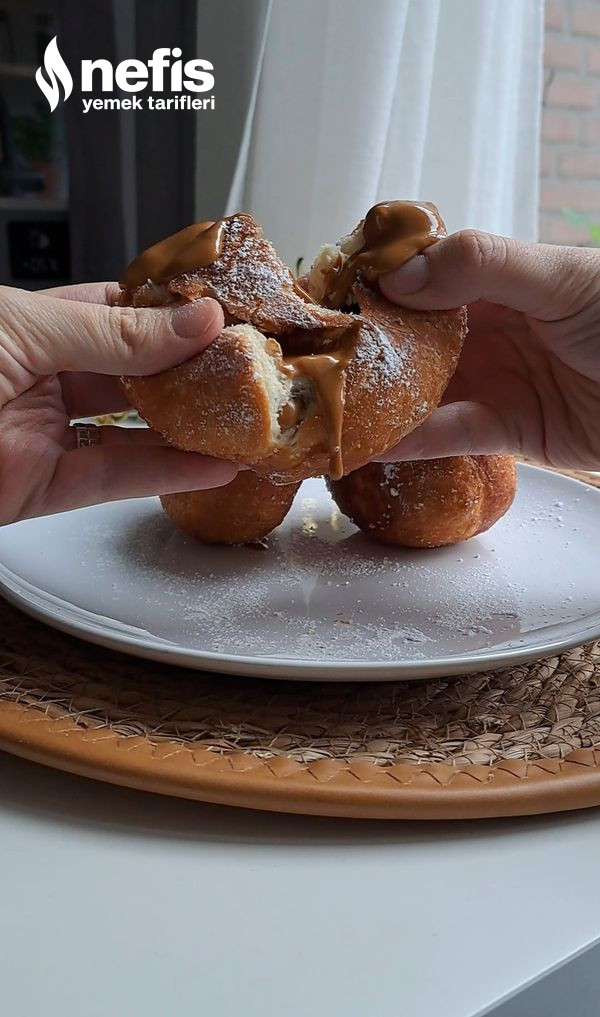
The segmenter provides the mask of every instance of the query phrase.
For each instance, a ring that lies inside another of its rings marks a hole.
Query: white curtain
[[[543,16],[543,0],[346,0],[270,0],[256,57],[254,88],[248,95],[246,127],[230,189],[227,213],[242,207],[256,215],[283,258],[291,264],[300,256],[310,259],[320,245],[347,232],[375,201],[393,198],[419,198],[436,202],[450,230],[473,226],[526,239],[536,239]]]

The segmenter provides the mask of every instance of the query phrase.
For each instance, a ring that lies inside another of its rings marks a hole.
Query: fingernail
[[[207,331],[207,326],[211,319],[211,315],[215,315],[218,303],[209,297],[205,297],[176,307],[171,312],[170,317],[171,325],[175,334],[182,338],[188,339],[201,335]]]
[[[424,255],[417,255],[396,270],[382,277],[380,281],[385,292],[387,291],[390,295],[411,294],[421,290],[430,280],[430,272],[428,258]]]

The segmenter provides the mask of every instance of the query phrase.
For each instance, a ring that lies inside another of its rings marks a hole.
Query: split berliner
[[[122,278],[121,305],[148,306],[213,296],[225,310],[226,328],[205,351],[185,363],[150,377],[127,377],[123,382],[130,401],[144,419],[177,447],[244,464],[279,485],[326,473],[335,479],[358,468],[391,447],[421,423],[438,404],[455,369],[466,331],[466,308],[434,312],[403,309],[387,301],[378,289],[377,279],[446,234],[435,206],[416,202],[384,202],[374,206],[350,235],[322,250],[301,285],[281,261],[250,214],[237,213],[222,220],[192,225],[144,252],[132,262]]]

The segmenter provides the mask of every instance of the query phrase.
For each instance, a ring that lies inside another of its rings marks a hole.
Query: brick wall
[[[585,227],[567,221],[562,211],[566,206],[600,223],[600,0],[546,0],[545,29],[545,78],[542,123],[540,213],[540,241],[566,244],[590,244]]]

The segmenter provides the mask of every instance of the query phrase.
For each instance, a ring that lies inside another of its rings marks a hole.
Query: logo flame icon
[[[73,78],[58,49],[56,35],[47,45],[44,55],[44,69],[48,77],[49,82],[44,78],[41,66],[37,69],[35,77],[37,83],[49,103],[52,112],[58,104],[60,96],[59,81],[62,85],[64,90],[64,102],[70,95],[73,88]]]

